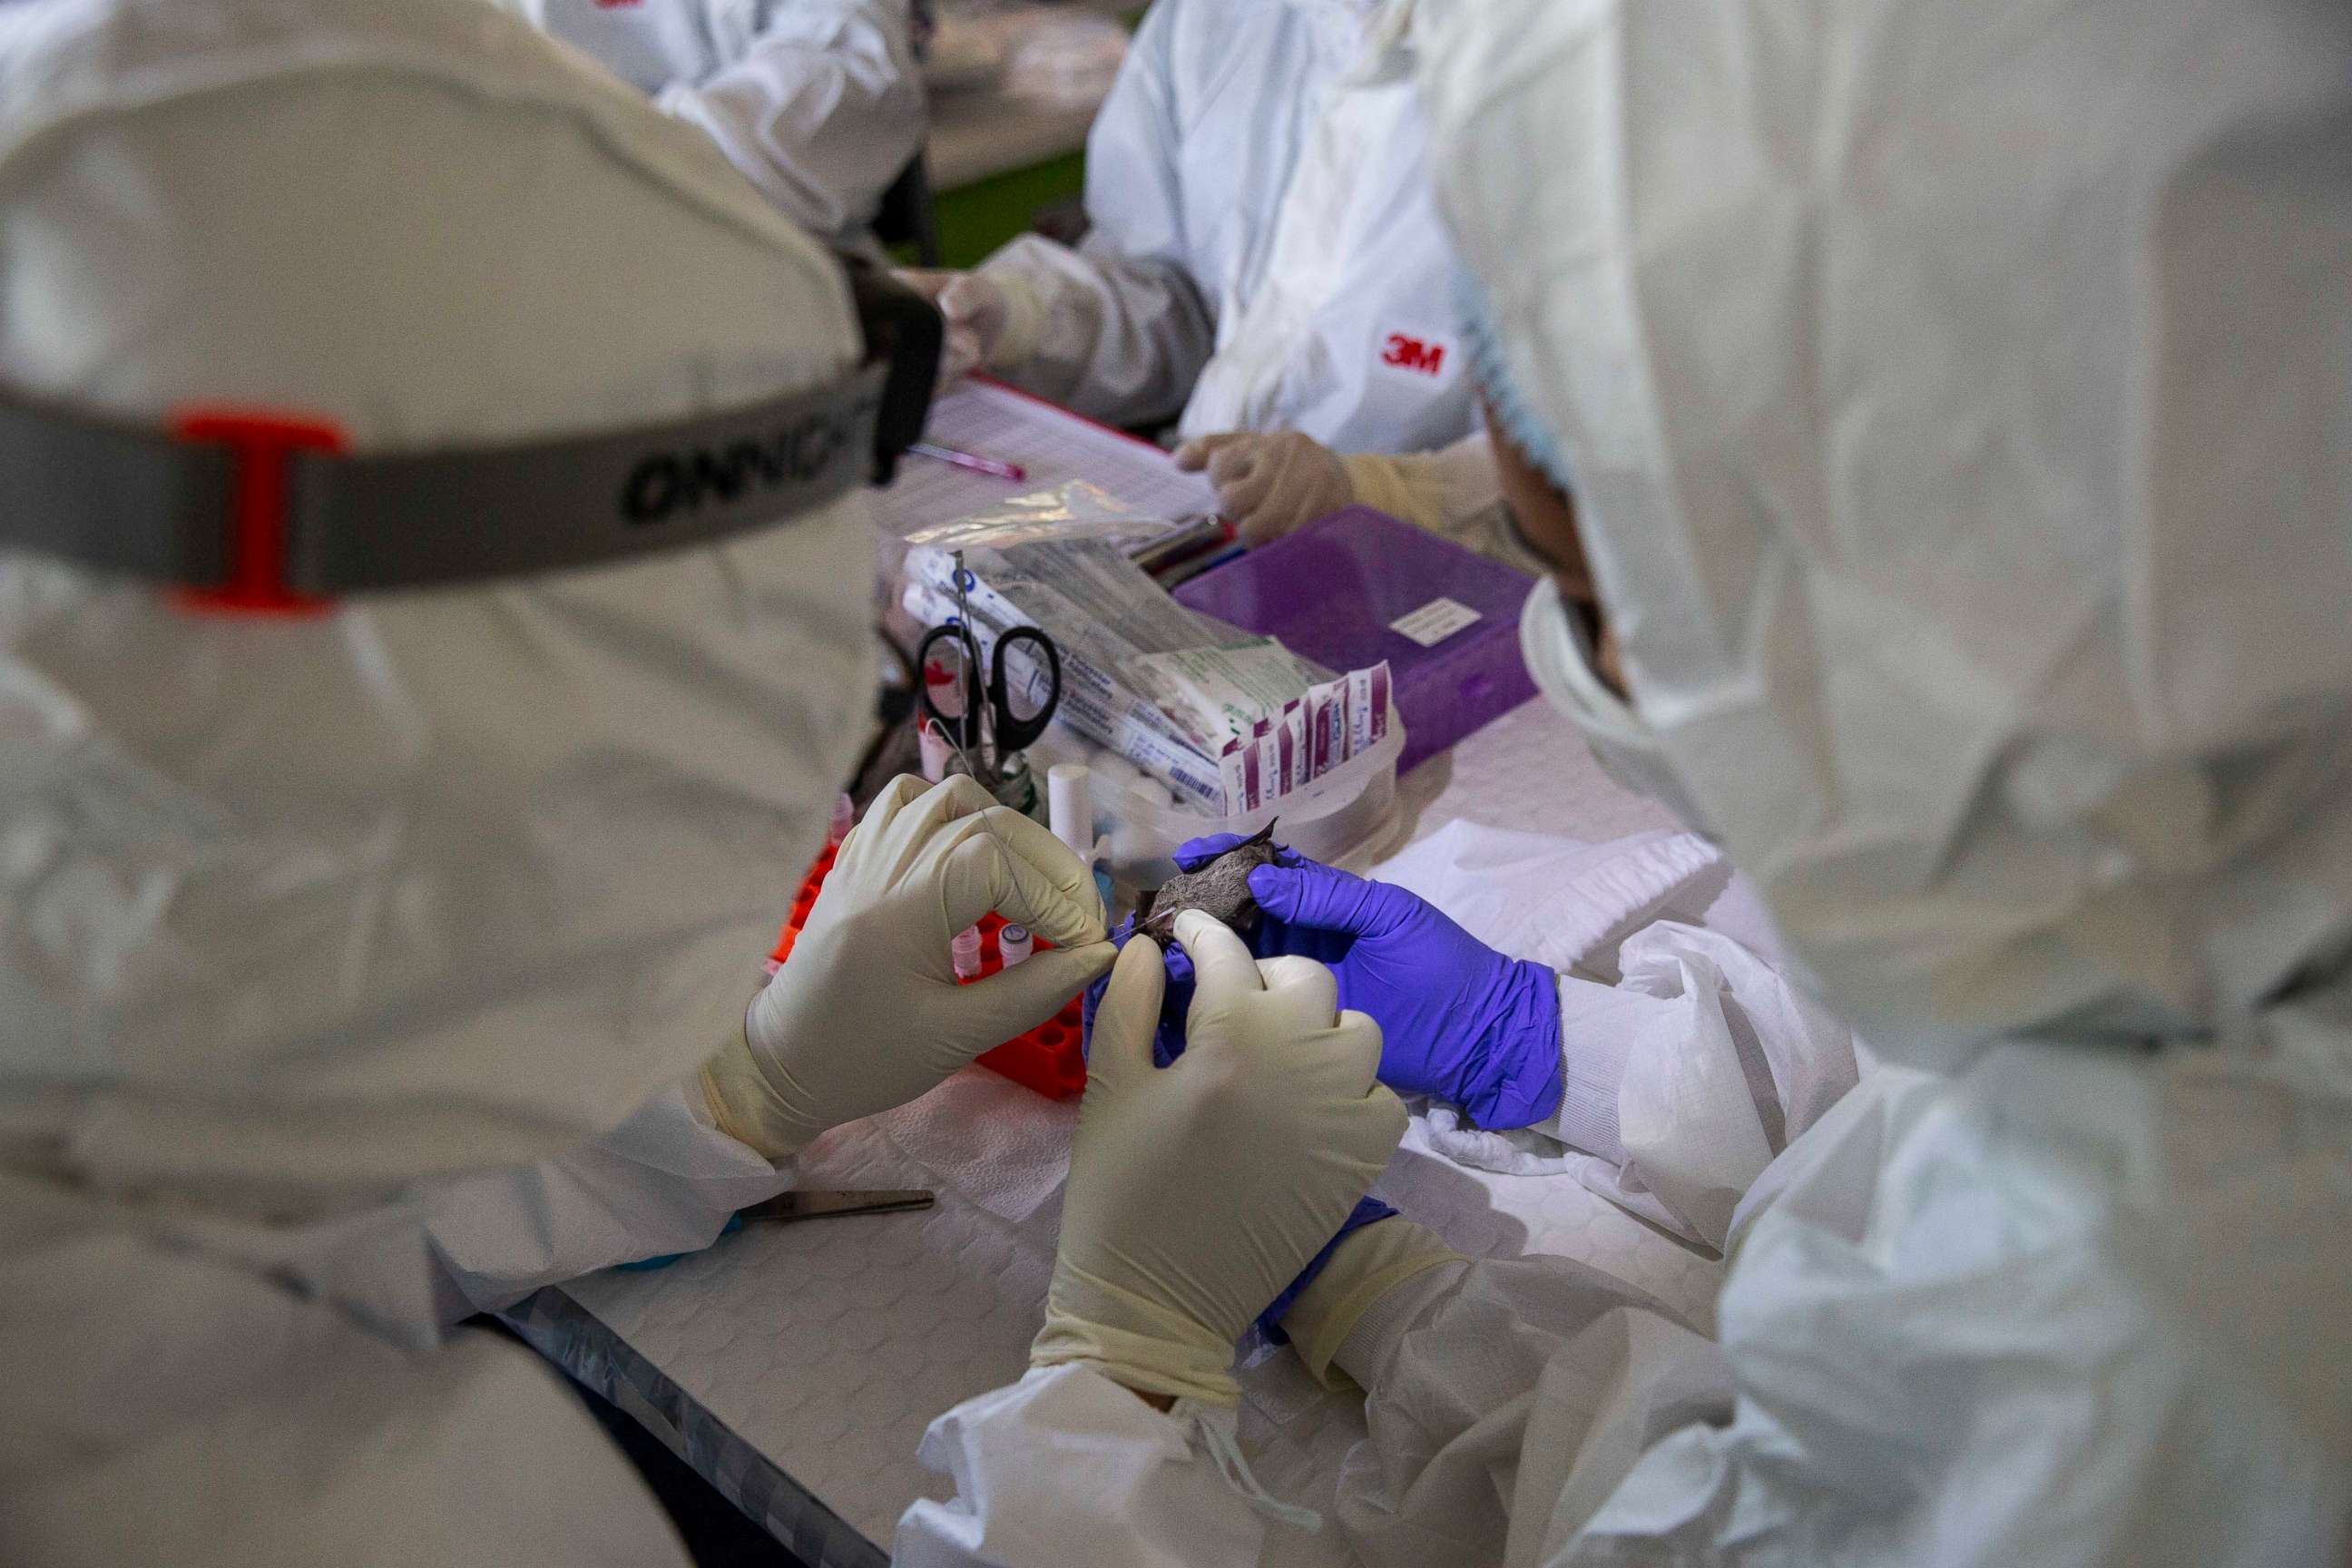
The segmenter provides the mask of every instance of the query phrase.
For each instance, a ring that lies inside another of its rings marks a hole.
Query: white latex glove
[[[1402,1215],[1393,1215],[1363,1226],[1341,1240],[1323,1268],[1286,1312],[1281,1324],[1308,1371],[1328,1387],[1340,1386],[1342,1379],[1332,1374],[1332,1363],[1362,1321],[1393,1294],[1433,1269],[1465,1261],[1432,1232]]]
[[[909,270],[899,273],[901,280],[936,303],[946,324],[938,384],[942,389],[980,369],[1008,369],[1033,352],[1040,311],[1028,294],[985,274],[967,271]]]
[[[1221,510],[1246,543],[1262,544],[1351,504],[1357,497],[1346,465],[1338,454],[1295,430],[1268,433],[1226,432],[1185,442],[1173,455],[1177,467],[1187,471],[1205,471],[1218,494]]]
[[[1198,977],[1182,1056],[1164,1070],[1153,1067],[1152,1040],[1166,981],[1160,952],[1148,939],[1129,942],[1097,1013],[1045,1324],[1031,1349],[1034,1367],[1082,1362],[1136,1391],[1231,1405],[1239,1400],[1230,1367],[1240,1333],[1328,1242],[1393,1152],[1407,1121],[1400,1100],[1376,1081],[1381,1035],[1367,1016],[1336,1012],[1337,981],[1327,967],[1301,957],[1254,959],[1238,936],[1208,916],[1188,910],[1174,928]]]
[[[974,781],[961,773],[932,788],[908,775],[887,785],[845,842],[788,959],[749,1007],[743,1041],[704,1066],[701,1085],[721,1130],[774,1159],[796,1151],[827,1128],[913,1100],[982,1052],[1045,1021],[1111,964],[1103,910],[1089,868],[1039,824],[996,801]],[[1018,966],[968,986],[956,984],[950,951],[953,936],[992,910],[1056,944]]]

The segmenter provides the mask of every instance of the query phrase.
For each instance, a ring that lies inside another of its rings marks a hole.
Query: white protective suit
[[[499,0],[554,36],[580,48],[653,100],[662,110],[701,128],[743,175],[789,217],[821,235],[845,242],[860,235],[876,217],[882,195],[922,149],[928,123],[920,71],[913,51],[908,0]]]
[[[1005,290],[1012,325],[984,367],[1025,388],[1106,422],[1146,425],[1178,414],[1186,437],[1232,430],[1296,429],[1342,453],[1410,453],[1439,448],[1476,430],[1475,391],[1454,323],[1454,261],[1423,169],[1425,129],[1412,81],[1423,0],[1160,0],[1145,17],[1088,138],[1087,205],[1092,229],[1076,251],[1034,235],[1014,240],[977,269]]]
[[[2352,12],[2298,0],[2117,0],[1958,10],[1874,0],[1790,6],[1700,0],[1476,0],[1433,39],[1426,79],[1448,209],[1484,293],[1509,422],[1573,489],[1645,739],[1762,892],[1797,957],[1887,1061],[1767,1167],[1738,1206],[1715,1343],[1556,1259],[1467,1263],[1391,1220],[1357,1233],[1292,1312],[1293,1336],[1366,1387],[1371,1433],[1343,1477],[1339,1523],[1368,1563],[2322,1563],[2352,1555]],[[1149,1411],[1097,1398],[1084,1457],[1136,1522],[1033,1492],[1018,1531],[1004,1503],[1024,1435],[1083,1401],[1067,1368],[950,1414],[926,1449],[996,1521],[1005,1562],[1051,1561],[1022,1542],[1118,1539],[1104,1561],[1247,1562],[1262,1540],[1240,1495],[1203,1489]],[[1564,622],[1530,614],[1542,662],[1576,655]]]
[[[441,1340],[416,1182],[565,1151],[648,1107],[567,1182],[591,1194],[557,1267],[600,1263],[632,1223],[639,1254],[677,1233],[708,1240],[729,1205],[783,1182],[673,1086],[740,1026],[757,967],[859,742],[871,684],[863,503],[853,496],[738,541],[540,578],[352,601],[321,616],[254,618],[193,612],[156,587],[0,552],[0,1559],[49,1563],[669,1563],[679,1556],[665,1519],[558,1380],[526,1352],[470,1331]],[[355,452],[495,442],[674,419],[819,384],[857,362],[862,342],[840,268],[745,186],[701,136],[476,0],[78,0],[0,10],[0,383],[151,426],[188,403],[289,406],[340,421]],[[626,1205],[598,1207],[598,1181],[625,1166]],[[530,289],[484,289],[504,268]]]

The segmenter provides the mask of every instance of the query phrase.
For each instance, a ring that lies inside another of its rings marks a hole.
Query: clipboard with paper
[[[1055,489],[1073,481],[1088,483],[1132,509],[1139,546],[1168,532],[1214,521],[1218,509],[1215,493],[1203,476],[1181,471],[1162,449],[996,383],[973,378],[959,384],[935,400],[924,430],[926,441],[1017,467],[1024,476],[1017,481],[942,462],[912,458],[900,464],[897,480],[871,499],[876,521],[893,536],[907,539],[995,508],[1018,495]]]

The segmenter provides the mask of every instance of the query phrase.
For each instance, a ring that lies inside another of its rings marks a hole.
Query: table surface
[[[935,193],[945,195],[1008,171],[1028,167],[1083,150],[1099,102],[1055,106],[1018,99],[993,89],[940,94],[931,103],[932,124],[925,146],[926,173]]]
[[[934,193],[950,193],[999,174],[1028,167],[1082,150],[1101,100],[1094,97],[1082,102],[1053,103],[1015,97],[994,87],[932,91],[929,103],[931,127],[926,144],[926,170]],[[1127,22],[1144,8],[1135,0],[1080,0],[1076,5],[1055,8],[1087,11]]]
[[[799,1157],[799,1180],[808,1186],[933,1187],[941,1201],[929,1213],[753,1227],[660,1272],[605,1272],[538,1293],[509,1316],[542,1352],[633,1414],[805,1562],[822,1567],[881,1564],[898,1515],[916,1496],[950,1497],[952,1489],[916,1463],[916,1439],[936,1414],[1021,1375],[1048,1284],[1074,1103],[1053,1104],[975,1068],[910,1107],[829,1133]],[[1531,702],[1399,781],[1413,839],[1459,819],[1597,842],[1673,824],[1660,806],[1610,782],[1569,724]],[[1454,1205],[1448,1243],[1474,1256],[1565,1253],[1637,1283],[1707,1325],[1721,1264],[1563,1179],[1488,1178],[1485,1195]],[[1343,1454],[1363,1436],[1360,1405],[1324,1394],[1286,1352],[1245,1370],[1242,1437],[1261,1479],[1277,1496],[1322,1507]],[[1413,1204],[1472,1179],[1409,1138],[1381,1188]],[[1313,1537],[1280,1526],[1269,1531],[1267,1562],[1350,1563],[1336,1530]]]

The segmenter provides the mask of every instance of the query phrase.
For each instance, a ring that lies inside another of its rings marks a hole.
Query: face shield
[[[1780,930],[1849,1019],[1892,1055],[1938,1065],[2021,1031],[2090,1044],[2229,1037],[2259,1011],[2338,970],[2352,935],[2352,560],[2347,204],[2352,23],[2323,7],[2095,6],[2027,41],[1877,0],[1839,5],[1794,31],[1755,30],[1738,7],[1505,0],[1431,22],[1423,83],[1446,214],[1489,308],[1497,360],[1573,479],[1585,544],[1649,742],[1769,904]],[[1612,722],[1549,619],[1528,639],[1581,725]],[[2174,94],[2137,87],[2182,58],[2209,64]]]
[[[1702,822],[1666,755],[1636,712],[1600,679],[1591,635],[1581,618],[1571,613],[1556,583],[1546,577],[1534,586],[1524,604],[1519,626],[1519,647],[1530,675],[1544,700],[1579,731],[1604,772],[1621,786],[1657,801],[1695,831],[1706,836]]]
[[[1666,805],[1686,827],[1711,837],[1669,759],[1636,710],[1602,679],[1593,628],[1570,604],[1554,578],[1547,574],[1532,588],[1523,606],[1517,637],[1523,661],[1546,702],[1575,727],[1613,782]],[[1494,437],[1508,441],[1539,479],[1565,497],[1575,493],[1568,464],[1556,437],[1542,426],[1511,381],[1507,360],[1490,321],[1483,292],[1473,278],[1456,278],[1455,308],[1489,416],[1496,424]],[[1549,552],[1513,523],[1522,551],[1540,561],[1549,560]]]
[[[843,266],[770,212],[707,144],[515,22],[477,4],[211,7],[121,1],[27,8],[31,25],[0,38],[0,1114],[9,1163],[122,1196],[286,1215],[368,1201],[418,1177],[545,1156],[610,1127],[738,1028],[763,953],[856,752],[874,683],[863,485],[914,436],[934,370],[937,317]]]

